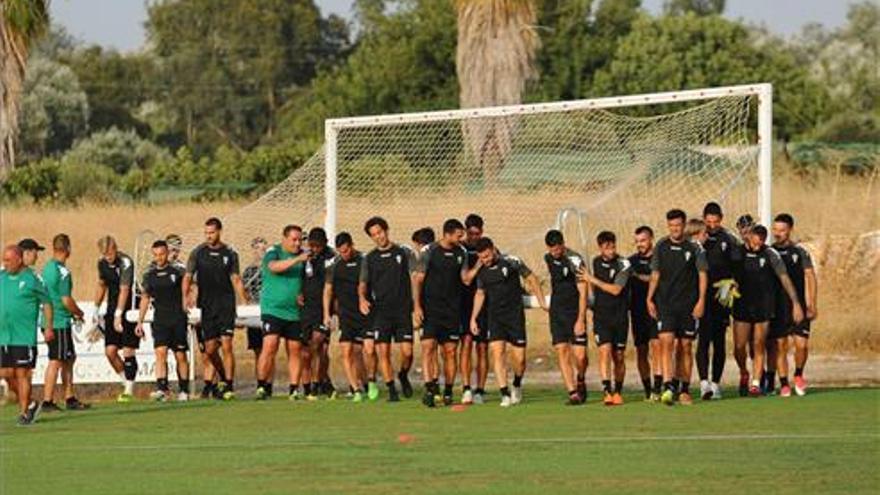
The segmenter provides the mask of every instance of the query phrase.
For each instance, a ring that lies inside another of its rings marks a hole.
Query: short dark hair
[[[435,233],[432,228],[428,227],[423,227],[413,232],[411,238],[412,242],[417,243],[423,245],[427,245],[433,243],[436,239]]]
[[[61,233],[56,235],[53,239],[52,245],[54,251],[60,251],[69,252],[71,248],[71,242],[68,234]]]
[[[369,232],[372,227],[377,225],[385,231],[389,230],[389,225],[385,219],[379,216],[373,216],[366,221],[364,226],[364,230],[369,236]]]
[[[220,219],[216,217],[211,217],[205,221],[205,226],[212,226],[219,230],[223,229],[222,223]]]
[[[721,217],[723,217],[722,209],[720,205],[716,202],[709,202],[704,206],[703,213],[703,217],[710,215]]]
[[[754,234],[761,238],[762,242],[766,240],[768,236],[768,231],[766,227],[757,223],[750,228],[750,233]]]
[[[737,219],[736,226],[738,228],[746,228],[754,225],[754,219],[750,214],[746,213],[746,214],[742,215]]]
[[[302,228],[300,226],[292,224],[291,224],[284,226],[282,233],[283,237],[287,237],[290,233],[292,231],[297,231],[302,232]]]
[[[616,236],[613,232],[609,231],[601,231],[596,238],[597,244],[600,246],[607,243],[616,243]]]
[[[683,222],[686,221],[687,217],[686,213],[680,209],[670,209],[666,214],[666,219],[668,220],[681,219]]]
[[[781,213],[776,215],[773,222],[779,222],[787,224],[790,228],[794,226],[794,219],[792,215],[787,213]]]
[[[457,219],[452,218],[446,220],[443,225],[443,234],[450,234],[455,232],[459,230],[465,230],[465,228],[461,221]]]
[[[476,243],[475,248],[476,252],[480,253],[490,249],[494,249],[494,244],[490,237],[481,237]]]
[[[162,239],[160,239],[153,242],[152,247],[153,249],[160,248],[164,248],[168,249],[168,242]]]
[[[353,244],[353,240],[351,234],[347,232],[343,231],[336,235],[335,240],[335,246],[338,248],[345,245],[349,245]]]
[[[484,227],[484,220],[480,215],[473,213],[467,215],[464,223],[467,229],[474,227],[478,228],[482,230]]]
[[[327,244],[328,240],[326,231],[320,227],[313,227],[308,233],[308,240],[318,242],[322,244]]]
[[[548,231],[545,235],[545,242],[546,246],[551,247],[560,245],[564,244],[564,237],[561,231],[554,229]]]
[[[654,233],[651,227],[646,225],[643,225],[636,228],[634,234],[637,235],[641,234],[646,233],[651,237],[653,237]]]

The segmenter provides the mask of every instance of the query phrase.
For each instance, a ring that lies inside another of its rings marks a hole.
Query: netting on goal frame
[[[438,231],[444,219],[478,213],[486,220],[486,232],[503,251],[516,253],[535,265],[543,251],[543,234],[553,226],[564,229],[570,246],[591,255],[596,232],[607,229],[617,233],[621,252],[629,252],[629,238],[637,225],[648,224],[663,235],[665,210],[677,206],[697,216],[707,200],[719,201],[729,215],[751,212],[767,223],[770,205],[771,84],[750,85],[554,103],[327,120],[325,124],[325,145],[308,162],[259,199],[224,218],[224,239],[238,248],[243,261],[252,238],[260,236],[274,243],[285,224],[294,223],[307,227],[325,226],[331,235],[348,230],[363,251],[372,247],[361,226],[373,214],[389,220],[392,240],[407,243],[413,230],[429,225]],[[184,239],[186,251],[202,241],[198,229]]]

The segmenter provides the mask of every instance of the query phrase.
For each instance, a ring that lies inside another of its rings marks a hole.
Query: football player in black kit
[[[485,303],[489,301],[487,313],[487,336],[496,380],[502,396],[501,407],[509,407],[520,403],[522,399],[522,382],[526,366],[526,345],[527,341],[523,297],[523,289],[520,279],[524,279],[532,294],[537,297],[538,303],[543,310],[549,311],[538,279],[524,263],[516,257],[499,254],[490,238],[484,237],[477,242],[475,247],[482,265],[476,277],[477,287],[470,323],[470,330],[473,335],[479,335],[481,331],[479,317]],[[507,360],[509,354],[514,374],[512,391],[507,385]]]
[[[704,314],[707,279],[707,265],[704,251],[699,244],[685,237],[686,214],[681,209],[674,209],[667,212],[666,216],[669,235],[660,240],[655,247],[651,265],[652,273],[646,302],[650,315],[658,321],[658,330],[661,347],[661,363],[664,385],[661,401],[668,405],[674,404],[675,388],[672,381],[675,376],[680,382],[679,402],[684,405],[692,404],[689,388],[693,362],[692,343],[696,336],[698,323]]]
[[[304,274],[302,290],[302,321],[304,336],[308,344],[308,350],[304,352],[303,369],[303,382],[307,398],[322,394],[331,399],[335,398],[336,392],[329,378],[329,345],[330,329],[324,325],[325,317],[323,313],[323,296],[326,270],[337,254],[329,247],[326,231],[322,228],[316,227],[310,230],[307,237],[310,256],[304,267]]]
[[[773,224],[774,248],[780,255],[786,266],[787,272],[796,290],[801,307],[805,309],[805,317],[800,324],[794,323],[792,316],[793,304],[781,288],[777,292],[776,314],[771,323],[771,336],[777,340],[777,368],[781,383],[780,396],[787,397],[791,395],[791,387],[788,381],[788,353],[789,338],[793,336],[795,347],[794,391],[798,396],[806,395],[807,385],[803,372],[807,358],[810,333],[810,324],[817,316],[817,283],[815,270],[809,252],[800,245],[792,242],[791,235],[795,219],[789,214],[783,213],[776,216]]]
[[[768,233],[766,228],[761,225],[752,226],[746,236],[743,255],[734,272],[736,283],[742,296],[735,301],[733,309],[734,327],[734,354],[742,376],[748,381],[748,370],[746,366],[747,347],[750,340],[754,348],[752,382],[746,392],[754,398],[761,395],[759,378],[764,370],[765,358],[765,345],[769,323],[775,314],[776,296],[776,280],[778,279],[792,303],[792,321],[798,325],[803,319],[803,312],[794,286],[787,273],[786,267],[777,251],[765,244]]]
[[[634,233],[636,252],[628,258],[631,266],[629,311],[634,344],[637,352],[637,366],[644,390],[646,400],[659,402],[663,379],[660,364],[660,350],[656,320],[648,312],[646,302],[651,273],[650,265],[654,250],[654,237],[653,230],[648,226],[644,225],[637,228]]]
[[[434,397],[439,395],[438,345],[443,347],[444,380],[443,401],[445,406],[453,403],[453,388],[457,369],[456,356],[461,335],[460,310],[464,282],[467,272],[467,254],[460,244],[464,234],[464,226],[458,219],[449,219],[444,222],[441,239],[425,246],[419,255],[413,278],[414,298],[414,319],[416,326],[422,325],[421,339],[423,372],[425,385],[424,405],[434,407]]]
[[[134,276],[134,264],[131,258],[118,250],[116,240],[111,236],[103,236],[98,241],[98,246],[101,257],[97,264],[98,276],[98,284],[94,307],[99,308],[106,295],[107,306],[102,325],[105,341],[105,353],[111,366],[115,372],[122,375],[124,380],[124,391],[118,397],[118,402],[130,402],[133,398],[133,391],[138,369],[136,354],[141,339],[135,333],[136,325],[124,319],[124,312],[131,307]],[[118,354],[122,349],[122,359]]]
[[[143,278],[138,321],[136,331],[137,335],[143,335],[143,323],[151,303],[154,309],[153,319],[150,325],[153,337],[156,362],[154,370],[158,389],[151,394],[152,399],[165,402],[170,396],[168,380],[167,354],[170,348],[177,363],[178,387],[177,401],[187,401],[189,392],[189,366],[187,358],[188,342],[188,324],[182,287],[185,270],[181,267],[170,264],[168,245],[165,240],[156,240],[152,246],[153,262]]]
[[[205,347],[205,353],[212,362],[219,380],[216,389],[216,396],[225,400],[234,398],[233,388],[234,372],[234,355],[232,347],[236,315],[236,293],[244,304],[248,301],[239,272],[239,260],[237,252],[221,241],[222,223],[219,219],[211,217],[206,221],[204,230],[206,241],[191,252],[187,263],[183,286],[187,299],[187,307],[198,306],[201,311],[201,321],[199,327]],[[198,285],[197,298],[193,297],[192,290],[194,283]],[[223,357],[219,354],[222,340]]]
[[[581,255],[566,247],[563,235],[559,230],[549,230],[544,237],[547,250],[544,258],[551,280],[551,297],[549,313],[549,320],[552,344],[556,350],[560,372],[568,394],[568,405],[583,404],[586,400],[585,376],[587,365],[587,351],[586,316],[588,289],[587,281],[578,280],[578,273],[586,265]]]
[[[479,215],[472,213],[465,218],[465,238],[462,244],[467,253],[467,260],[468,270],[464,278],[465,285],[462,296],[461,313],[461,325],[464,330],[460,347],[460,354],[459,359],[463,390],[462,395],[462,404],[482,404],[484,400],[485,387],[488,375],[488,342],[486,337],[487,325],[486,308],[484,307],[478,318],[478,323],[481,330],[481,334],[473,335],[469,330],[476,285],[473,281],[482,265],[475,249],[476,243],[483,237],[484,221]],[[476,350],[476,386],[474,390],[471,389],[474,350]]]
[[[413,324],[412,319],[413,295],[411,273],[414,267],[414,255],[412,249],[395,244],[388,238],[388,223],[382,217],[371,217],[363,228],[377,246],[366,255],[362,264],[359,285],[359,304],[362,314],[369,315],[370,321],[369,333],[375,343],[380,368],[389,393],[388,400],[393,403],[400,400],[395,384],[391,358],[392,342],[398,344],[400,353],[400,366],[397,374],[404,397],[411,397],[413,392],[408,375],[413,359]]]

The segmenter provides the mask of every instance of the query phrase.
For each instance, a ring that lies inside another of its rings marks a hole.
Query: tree
[[[537,21],[535,4],[530,0],[456,0],[458,36],[456,55],[456,72],[458,77],[460,106],[464,108],[517,104],[521,102],[528,82],[538,77],[535,63],[540,41],[534,27]],[[481,165],[488,180],[494,180],[500,171],[509,152],[515,124],[514,118],[497,119],[463,122],[463,132],[468,146]]]
[[[323,20],[313,0],[164,0],[149,6],[148,36],[156,54],[163,90],[159,99],[175,113],[178,127],[188,144],[196,150],[212,149],[222,143],[240,149],[251,149],[264,138],[271,138],[277,128],[277,113],[289,95],[308,85],[316,73],[320,60],[332,60],[336,50],[347,44],[347,32],[338,20]]]
[[[667,0],[664,4],[664,10],[667,14],[674,15],[679,15],[687,13],[693,13],[699,16],[716,15],[722,14],[725,8],[726,0]]]
[[[19,147],[21,151],[18,156],[19,163],[35,160],[67,150],[76,139],[85,135],[88,128],[89,107],[86,95],[80,87],[77,77],[68,66],[40,56],[31,58],[27,71],[21,105]]]
[[[780,40],[764,32],[749,29],[739,23],[716,16],[697,16],[691,12],[683,15],[654,18],[644,15],[634,23],[631,33],[620,42],[613,60],[596,74],[594,90],[598,95],[615,95],[678,90],[759,82],[770,82],[774,84],[774,121],[778,138],[787,139],[803,134],[814,127],[823,114],[827,98],[822,87],[811,80],[806,70],[797,60],[793,51]]]
[[[30,49],[32,45],[45,31],[49,22],[48,4],[46,0],[5,0],[0,3],[0,179],[2,179],[15,164],[15,142],[18,131],[18,115]]]
[[[63,157],[64,164],[92,164],[104,166],[119,174],[125,174],[132,169],[148,169],[171,158],[167,151],[151,142],[141,138],[133,131],[125,131],[112,128],[94,133],[87,138],[79,141]]]

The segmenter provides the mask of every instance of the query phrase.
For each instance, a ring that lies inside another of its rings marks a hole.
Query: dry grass
[[[796,217],[798,237],[810,244],[819,263],[820,289],[820,320],[815,324],[814,342],[816,350],[876,353],[880,349],[880,281],[878,254],[880,245],[857,240],[861,234],[880,230],[880,205],[876,185],[866,178],[841,177],[831,173],[804,179],[793,176],[778,177],[774,182],[774,210],[791,212]],[[0,239],[5,243],[16,241],[23,237],[33,237],[46,245],[56,233],[65,232],[71,236],[75,251],[69,263],[75,278],[75,296],[87,300],[92,298],[96,279],[95,264],[98,254],[94,243],[100,235],[110,233],[116,236],[124,250],[130,251],[138,232],[147,228],[162,234],[170,232],[187,233],[198,232],[205,218],[212,215],[222,216],[239,208],[242,203],[225,202],[209,204],[182,203],[153,206],[120,205],[108,206],[93,205],[76,208],[11,207],[0,211]],[[536,328],[532,342],[538,356],[547,345],[544,318],[529,316]],[[443,221],[440,213],[420,212],[424,221]],[[505,220],[488,215],[489,225],[503,225]],[[407,232],[394,232],[395,238],[402,238]],[[392,207],[389,200],[379,210]],[[368,216],[369,211],[358,209],[362,216]],[[274,237],[271,232],[262,233],[270,239]],[[729,216],[734,218],[737,212],[730,212]]]

